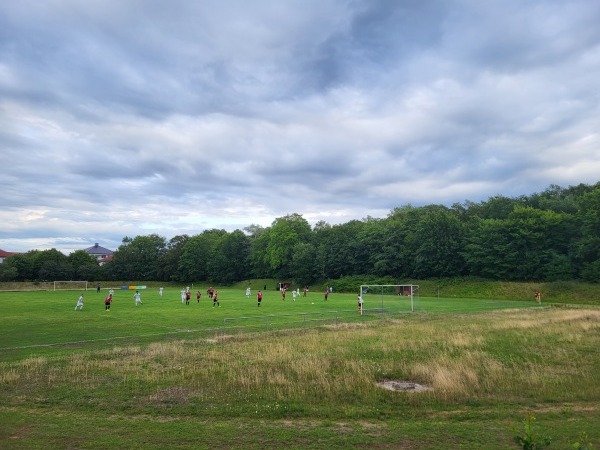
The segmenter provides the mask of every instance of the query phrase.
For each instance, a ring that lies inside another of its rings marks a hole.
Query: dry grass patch
[[[494,319],[492,328],[497,330],[516,329],[529,329],[538,328],[542,330],[546,329],[548,325],[563,324],[568,323],[581,329],[587,330],[600,327],[600,310],[564,309],[544,309],[542,310],[532,310],[528,311],[529,314],[525,316],[522,311],[504,311],[492,314]]]
[[[184,404],[188,403],[195,393],[193,390],[182,386],[173,386],[161,389],[154,393],[146,397],[146,401],[150,403],[163,405],[164,404]]]

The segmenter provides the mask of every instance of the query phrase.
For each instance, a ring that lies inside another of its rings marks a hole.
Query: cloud
[[[0,177],[0,248],[13,251],[55,247],[67,252],[97,243],[115,249],[123,237],[156,232],[168,238],[180,234],[196,234],[210,228],[238,229],[253,224],[268,226],[276,218],[296,211],[312,222],[339,223],[354,219],[384,216],[396,206],[484,200],[493,195],[528,195],[554,184],[596,183],[600,167],[599,139],[600,5],[591,1],[497,1],[482,3],[469,0],[422,2],[405,1],[321,0],[279,2],[230,0],[223,2],[92,1],[52,0],[42,3],[26,0],[0,5],[0,163],[4,169]]]

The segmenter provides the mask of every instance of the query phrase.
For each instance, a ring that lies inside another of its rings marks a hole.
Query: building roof
[[[17,253],[12,252],[8,252],[1,249],[0,250],[0,257],[3,258],[4,258],[15,255]]]
[[[84,251],[92,255],[112,255],[113,253],[114,252],[101,246],[100,247],[98,243],[95,243],[95,245],[91,247],[84,249]]]

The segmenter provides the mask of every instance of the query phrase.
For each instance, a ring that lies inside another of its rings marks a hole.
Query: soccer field
[[[414,313],[407,297],[365,294],[365,315],[357,314],[356,294],[330,294],[326,303],[321,292],[283,301],[278,291],[266,291],[261,308],[240,289],[219,289],[220,307],[213,307],[203,288],[202,301],[182,304],[179,289],[166,289],[162,299],[155,288],[142,291],[143,305],[135,306],[134,291],[116,290],[111,312],[104,312],[105,292],[86,291],[83,311],[74,311],[80,292],[1,292],[0,302],[0,448],[30,449],[67,448],[179,448],[183,449],[216,448],[273,449],[421,448],[428,449],[467,448],[510,449],[516,427],[533,411],[541,428],[567,449],[585,432],[590,442],[598,444],[599,397],[598,310],[594,308],[541,308],[534,302],[414,297]],[[383,390],[380,383],[390,381],[407,384],[418,383],[429,389],[420,393]]]
[[[293,328],[302,328],[346,322],[374,320],[380,317],[414,312],[447,313],[465,313],[496,309],[538,307],[534,302],[445,298],[414,297],[412,304],[410,298],[393,295],[364,294],[364,315],[358,315],[356,295],[347,293],[331,293],[326,301],[322,292],[309,292],[305,298],[301,292],[294,301],[289,290],[284,301],[279,291],[264,291],[261,306],[257,307],[256,290],[247,298],[243,289],[219,289],[219,307],[209,299],[204,287],[194,287],[189,305],[182,303],[179,289],[165,289],[161,298],[157,289],[141,290],[143,304],[136,306],[132,290],[115,289],[110,313],[105,310],[104,299],[108,292],[107,288],[98,293],[94,290],[84,291],[84,309],[75,311],[76,300],[82,292],[72,291],[0,292],[0,353],[7,359],[35,353],[37,349],[62,351],[75,348],[93,349],[203,336],[249,332],[277,331]],[[196,301],[196,292],[200,288],[202,295],[200,301]]]

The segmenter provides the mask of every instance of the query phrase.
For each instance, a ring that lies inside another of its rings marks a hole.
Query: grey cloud
[[[121,236],[157,232],[170,236],[209,228],[271,223],[274,218],[294,211],[315,220],[340,221],[385,214],[398,205],[482,200],[493,194],[522,195],[542,190],[551,184],[594,183],[600,170],[599,139],[600,6],[594,1],[559,2],[473,1],[310,0],[282,2],[230,0],[225,2],[87,1],[50,0],[42,3],[25,0],[0,5],[0,164],[11,169],[0,176],[0,220],[7,224],[0,235],[0,249],[19,250],[44,238],[66,248],[82,240],[120,242]]]

